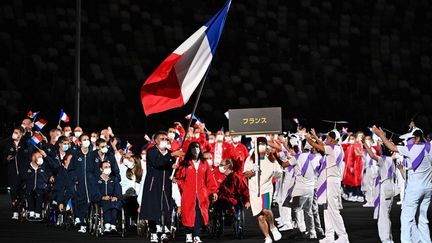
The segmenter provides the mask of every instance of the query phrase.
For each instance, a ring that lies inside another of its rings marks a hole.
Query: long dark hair
[[[198,147],[200,148],[200,152],[198,156],[198,159],[201,161],[203,161],[203,155],[201,147],[199,143],[197,142],[193,142],[189,144],[187,151],[185,155],[184,161],[188,161],[193,160],[192,149],[193,148]]]

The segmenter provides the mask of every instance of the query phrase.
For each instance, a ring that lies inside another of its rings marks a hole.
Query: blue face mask
[[[62,149],[63,151],[67,151],[69,149],[69,145],[65,144],[67,145],[62,145]]]

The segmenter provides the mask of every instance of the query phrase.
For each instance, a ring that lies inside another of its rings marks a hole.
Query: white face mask
[[[111,168],[105,168],[103,171],[104,174],[106,175],[110,175],[111,173]]]
[[[229,143],[232,142],[232,138],[230,136],[226,136],[225,138],[225,142]]]
[[[86,140],[82,142],[82,147],[87,148],[90,146],[90,141],[88,140]]]
[[[212,144],[216,141],[213,139],[209,139],[208,143],[209,142],[211,144]]]
[[[100,151],[105,154],[108,152],[108,148],[107,147],[103,147]]]
[[[38,158],[36,162],[38,166],[39,165],[42,165],[44,161],[43,162],[43,158]]]
[[[159,146],[159,147],[161,150],[165,150],[166,149],[168,144],[167,141],[160,141]]]
[[[100,138],[105,140],[105,137],[102,135],[100,135]]]
[[[234,143],[239,143],[241,141],[241,137],[233,137],[232,139]]]
[[[207,161],[210,167],[214,166],[213,165],[213,161],[211,159],[207,159]]]
[[[124,162],[127,168],[132,169],[133,169],[135,165],[134,164],[133,162],[128,160],[127,158],[125,163],[125,159]]]
[[[74,132],[75,137],[78,138],[82,135],[82,132]]]
[[[266,145],[259,145],[258,148],[259,153],[263,153],[266,152]]]
[[[220,166],[218,167],[220,172],[220,173],[225,174],[226,170],[225,166]]]
[[[201,134],[198,133],[194,134],[194,137],[197,139],[201,138],[200,137],[200,135]]]
[[[224,140],[224,136],[222,135],[218,135],[217,134],[216,139],[218,142],[222,142]]]
[[[66,131],[64,135],[67,137],[69,137],[71,133],[71,131],[67,131],[67,133]]]
[[[12,134],[12,139],[15,140],[17,140],[19,136],[19,135],[15,133]]]
[[[173,140],[175,137],[175,133],[171,132],[169,132],[167,136],[169,138],[167,139]]]
[[[146,159],[146,155],[145,154],[141,154],[141,158],[144,162]]]
[[[97,138],[93,137],[91,137],[90,140],[93,144],[94,143],[97,141]]]

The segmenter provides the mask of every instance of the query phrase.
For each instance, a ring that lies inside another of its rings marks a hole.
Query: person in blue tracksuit
[[[48,188],[48,183],[52,173],[50,170],[47,162],[52,159],[46,155],[46,153],[42,150],[34,150],[32,153],[31,161],[28,165],[27,169],[24,173],[24,178],[26,189],[26,193],[27,207],[28,215],[30,219],[41,219],[42,208],[43,204]]]
[[[60,212],[63,212],[66,208],[69,201],[73,196],[73,185],[72,180],[68,172],[68,168],[71,160],[72,159],[72,155],[68,155],[64,160],[63,162],[63,166],[58,169],[58,171],[56,179],[54,184],[55,196],[55,201],[58,203]]]
[[[122,193],[120,184],[116,176],[112,173],[111,168],[111,163],[107,161],[100,162],[100,175],[96,182],[97,187],[100,197],[100,205],[103,211],[104,223],[105,228],[103,232],[116,232],[116,224],[117,216],[122,206]]]
[[[24,164],[29,165],[27,164],[28,160],[25,152],[27,146],[27,142],[23,140],[24,129],[22,127],[18,127],[14,129],[12,136],[12,140],[6,148],[5,152],[7,165],[8,169],[8,187],[10,188],[10,192],[12,213],[12,219],[18,220],[18,199],[22,192],[22,180],[21,180],[23,169],[22,169]]]
[[[103,161],[107,161],[110,163],[113,174],[117,177],[118,181],[121,181],[119,167],[115,158],[114,154],[110,151],[109,150],[107,143],[104,139],[98,139],[96,142],[96,150],[92,152],[93,154],[93,163],[91,163],[91,165],[95,178],[98,178],[100,175],[100,163]]]
[[[86,228],[85,219],[88,213],[89,204],[96,199],[94,185],[95,178],[94,173],[93,167],[94,161],[94,153],[89,149],[90,143],[89,136],[86,134],[82,134],[79,138],[79,143],[80,149],[76,151],[73,155],[68,168],[68,173],[73,184],[74,188],[74,199],[75,219],[75,223],[80,226],[79,232],[84,233],[86,232]]]

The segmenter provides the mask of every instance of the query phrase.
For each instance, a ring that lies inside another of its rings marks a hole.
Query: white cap
[[[414,132],[419,130],[420,131],[423,133],[423,132],[420,128],[414,127],[411,132],[401,135],[399,138],[405,141],[409,140],[411,138],[415,137],[414,134]]]

